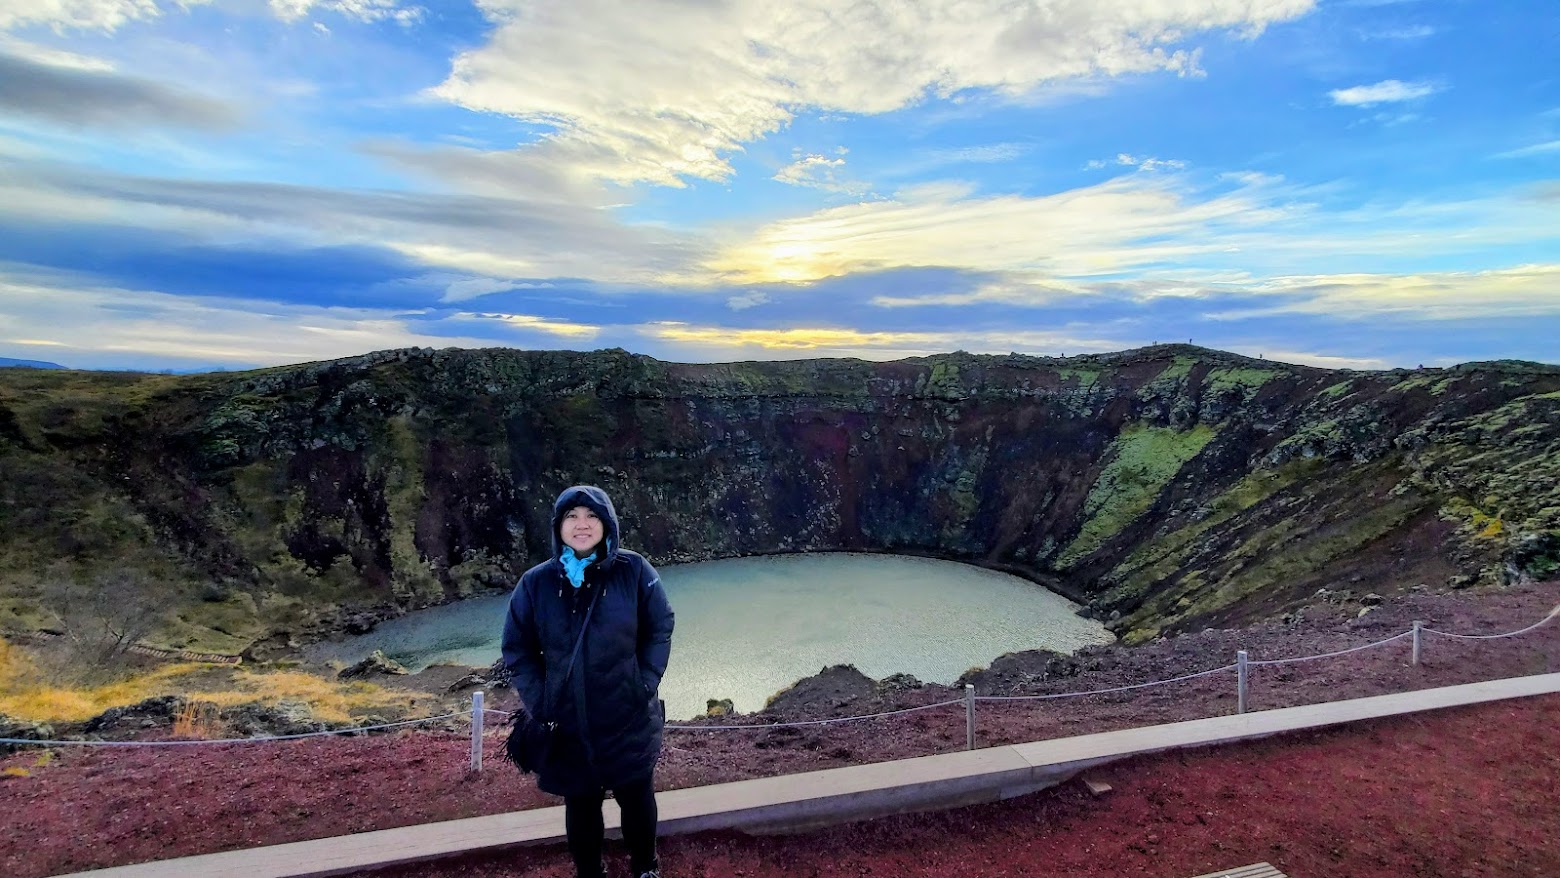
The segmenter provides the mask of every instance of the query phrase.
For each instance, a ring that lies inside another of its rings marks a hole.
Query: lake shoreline
[[[945,685],[1007,652],[1040,648],[1068,655],[1083,647],[1116,642],[1114,636],[1082,608],[1044,586],[999,569],[921,555],[868,552],[772,553],[691,564],[662,565],[663,578],[679,622],[672,663],[661,691],[673,716],[699,715],[707,701],[730,699],[743,711],[757,710],[768,698],[825,667],[849,664],[876,678],[910,674],[920,681]],[[488,595],[389,620],[366,634],[313,644],[300,650],[305,661],[325,669],[356,664],[376,649],[416,674],[435,664],[481,673],[496,660],[505,595]]]

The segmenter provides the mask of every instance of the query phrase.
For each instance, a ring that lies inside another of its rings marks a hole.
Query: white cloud
[[[1119,153],[1114,160],[1116,165],[1132,167],[1145,171],[1172,170],[1180,170],[1187,168],[1187,164],[1184,160],[1170,159],[1161,159],[1144,156],[1135,156],[1125,153]],[[1105,162],[1091,162],[1087,166],[1092,169],[1105,166]]]
[[[969,164],[991,164],[1012,161],[1030,152],[1032,148],[1029,144],[1017,142],[1002,142],[991,144],[954,148],[925,150],[912,154],[906,161],[895,164],[879,171],[889,176],[904,177],[921,174],[944,167]]]
[[[1304,187],[1264,174],[1223,174],[1204,183],[1205,174],[1128,174],[1094,185],[1037,197],[980,195],[963,186],[943,183],[902,190],[891,199],[834,207],[758,227],[745,239],[728,244],[705,268],[734,283],[803,283],[855,273],[921,267],[964,269],[1001,278],[972,293],[956,294],[964,302],[1048,300],[1082,281],[1109,275],[1131,278],[1159,276],[1168,271],[1241,271],[1250,276],[1282,275],[1358,262],[1360,257],[1441,258],[1523,243],[1560,241],[1559,201],[1522,188],[1463,201],[1417,199],[1397,204],[1374,202],[1354,208],[1331,206],[1352,194],[1342,186]],[[879,304],[911,304],[913,297],[896,297]]]
[[[448,283],[446,292],[440,301],[449,302],[462,301],[516,288],[516,283],[490,278],[465,278]]]
[[[492,339],[432,335],[419,332],[410,316],[387,309],[331,308],[229,299],[177,296],[152,291],[117,289],[10,279],[0,275],[0,321],[12,335],[49,349],[50,358],[78,368],[114,367],[136,362],[151,368],[202,367],[217,364],[277,365],[331,359],[398,347],[484,347],[496,344]]]
[[[832,158],[817,154],[809,154],[800,157],[777,172],[771,179],[788,184],[843,194],[862,196],[869,190],[866,184],[841,178],[839,172],[846,164],[845,158]]]
[[[270,7],[276,15],[286,21],[296,21],[309,15],[316,9],[323,9],[364,22],[392,20],[404,25],[413,23],[422,19],[425,13],[421,7],[405,5],[398,0],[269,0]]]
[[[1438,31],[1433,27],[1426,25],[1412,25],[1375,31],[1363,34],[1364,39],[1382,39],[1404,41],[1410,41],[1424,39],[1434,35]]]
[[[1429,96],[1441,90],[1440,86],[1427,82],[1405,82],[1393,79],[1373,84],[1333,90],[1328,93],[1336,105],[1368,107],[1376,104],[1409,101]]]
[[[769,303],[772,299],[767,293],[754,290],[742,295],[729,297],[727,301],[727,306],[734,311],[740,311]]]
[[[0,31],[30,25],[40,25],[50,27],[57,31],[68,29],[89,29],[112,31],[130,22],[153,19],[162,14],[164,7],[176,4],[166,2],[160,6],[157,0],[7,0],[0,8]],[[177,5],[184,8],[210,0],[187,0]]]
[[[994,144],[930,151],[925,155],[929,161],[938,165],[966,163],[997,163],[1009,161],[1019,157],[1028,152],[1030,148],[1027,144],[1009,142]]]
[[[1235,345],[1225,348],[1232,352],[1279,362],[1312,366],[1327,369],[1380,370],[1390,368],[1393,364],[1381,358],[1339,356],[1306,351],[1276,350],[1245,345]]]
[[[1534,264],[1487,271],[1431,272],[1408,274],[1345,274],[1278,277],[1237,285],[1238,291],[1262,298],[1273,297],[1285,300],[1278,304],[1255,302],[1253,306],[1207,315],[1216,319],[1242,319],[1284,313],[1309,313],[1349,319],[1384,317],[1406,320],[1447,321],[1503,317],[1560,317],[1560,264]]]
[[[540,5],[522,0],[483,0],[479,5],[497,25],[487,45],[456,57],[452,74],[434,93],[457,104],[552,126],[556,133],[529,148],[579,172],[623,184],[644,181],[677,187],[690,177],[721,181],[733,172],[727,156],[787,124],[799,110],[875,114],[900,109],[927,98],[978,90],[1017,99],[1047,84],[1154,71],[1186,73],[1195,69],[1195,51],[1183,46],[1188,34],[1228,28],[1246,36],[1312,10],[1315,0],[1124,0],[1110,4],[1079,0],[1016,7],[1005,0],[946,0],[915,4],[864,2],[841,7],[832,0],[807,0],[778,7],[766,0],[643,0],[629,16],[615,0],[594,0]]]
[[[0,32],[26,26],[46,26],[60,32],[69,29],[113,31],[133,22],[153,20],[171,10],[186,11],[193,6],[209,4],[213,0],[6,0],[0,7]],[[395,0],[267,0],[272,13],[286,21],[298,21],[319,8],[364,22],[391,20],[407,25],[421,20],[425,9]]]
[[[44,65],[86,72],[108,72],[115,69],[112,63],[104,59],[79,54],[18,39],[5,34],[0,34],[0,53]]]
[[[1487,318],[1560,317],[1560,264],[1534,264],[1486,271],[1262,276],[1149,271],[1131,280],[1063,281],[1036,273],[1010,272],[965,293],[916,296],[878,296],[871,303],[885,309],[994,303],[1039,308],[1067,298],[1113,299],[1128,304],[1166,298],[1201,299],[1220,302],[1219,310],[1204,313],[1208,319],[1232,321],[1295,313],[1317,314],[1341,319],[1390,318],[1397,320],[1451,321]],[[1242,304],[1228,305],[1233,298]]]
[[[1226,248],[1219,233],[1276,222],[1289,210],[1258,182],[1222,194],[1204,195],[1176,176],[1131,176],[1041,197],[1007,196],[973,197],[967,188],[943,184],[903,190],[893,199],[842,206],[767,225],[711,261],[709,268],[739,282],[795,282],[896,267],[939,266],[985,271],[1038,271],[1054,276],[1090,276]]]

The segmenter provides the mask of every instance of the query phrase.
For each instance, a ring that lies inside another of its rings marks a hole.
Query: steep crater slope
[[[663,563],[769,552],[847,550],[931,555],[1014,571],[1084,602],[1130,643],[1172,631],[1241,624],[1305,604],[1321,587],[1359,592],[1497,584],[1550,575],[1560,566],[1560,368],[1514,361],[1388,372],[1332,371],[1257,360],[1189,346],[1060,359],[955,354],[885,363],[837,360],[709,365],[670,364],[620,351],[408,350],[246,373],[179,376],[2,370],[0,394],[0,629],[42,632],[68,625],[56,585],[119,574],[118,587],[151,589],[166,611],[148,640],[170,648],[233,653],[287,635],[363,626],[375,617],[508,586],[519,570],[546,555],[549,502],[568,483],[593,482],[612,492],[624,513],[625,541]]]

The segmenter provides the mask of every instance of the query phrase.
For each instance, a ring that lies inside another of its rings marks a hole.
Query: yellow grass
[[[356,714],[402,715],[420,694],[393,691],[365,682],[340,683],[296,671],[262,672],[239,666],[220,668],[192,663],[170,664],[127,679],[95,686],[64,686],[51,683],[24,651],[0,639],[0,713],[42,722],[81,721],[97,715],[111,707],[127,705],[158,695],[183,695],[226,708],[249,703],[274,704],[282,700],[308,703],[316,719],[328,722],[347,722]]]
[[[172,733],[174,737],[189,739],[211,739],[220,736],[220,712],[218,706],[208,701],[196,700],[189,700],[177,712],[173,720]]]
[[[221,690],[206,688],[199,690],[200,697],[224,708],[257,701],[268,704],[284,701],[304,702],[310,705],[315,718],[329,722],[347,722],[355,712],[400,713],[409,708],[412,694],[396,692],[365,682],[340,683],[297,671],[282,671],[266,673],[251,673],[236,669],[230,688]]]

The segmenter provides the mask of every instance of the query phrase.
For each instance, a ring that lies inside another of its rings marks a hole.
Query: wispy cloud
[[[66,29],[86,29],[112,31],[130,22],[157,18],[171,3],[159,3],[155,0],[11,0],[0,7],[0,31],[28,25],[40,25],[53,28],[58,31]],[[181,4],[185,8],[206,3],[211,0],[190,0]]]
[[[1339,192],[1285,183],[1280,178],[1256,174],[1223,175],[1211,182],[1189,172],[1125,175],[1098,184],[1037,197],[976,195],[963,186],[926,186],[900,191],[893,199],[830,208],[759,227],[744,241],[729,246],[706,265],[730,283],[800,282],[900,267],[947,267],[987,273],[1006,279],[960,295],[966,300],[1050,300],[1073,283],[1100,276],[1149,277],[1170,270],[1238,270],[1259,276],[1292,272],[1296,267],[1338,263],[1342,257],[1425,258],[1525,242],[1560,241],[1553,205],[1524,188],[1465,201],[1413,200],[1353,207],[1323,206]]]
[[[1083,276],[1113,272],[1224,247],[1216,233],[1232,226],[1253,226],[1277,220],[1287,209],[1258,193],[1265,184],[1259,181],[1225,193],[1205,195],[1175,177],[1146,177],[1134,175],[1048,196],[972,196],[966,189],[944,186],[919,187],[898,193],[894,199],[833,208],[760,228],[749,241],[726,250],[709,267],[739,282],[795,282],[892,267],[935,265],[993,271],[1042,271],[1055,276]]]
[[[1366,39],[1376,40],[1411,41],[1425,39],[1436,34],[1438,29],[1427,25],[1409,25],[1395,28],[1387,28],[1365,32],[1362,36]]]
[[[192,7],[210,4],[213,0],[9,0],[0,9],[0,31],[32,25],[40,25],[63,31],[70,29],[112,32],[128,24],[153,20],[169,12],[186,12]],[[269,10],[284,21],[297,21],[319,9],[364,22],[392,20],[406,25],[421,20],[426,12],[421,7],[394,0],[268,0]]]
[[[1386,317],[1414,321],[1451,321],[1478,318],[1513,317],[1560,317],[1560,264],[1538,264],[1490,271],[1417,273],[1399,275],[1357,274],[1279,277],[1239,285],[1241,291],[1254,297],[1251,306],[1208,315],[1215,319],[1246,319],[1284,313],[1313,313],[1348,319]],[[1264,298],[1279,299],[1278,303],[1263,303]]]
[[[751,308],[770,303],[772,299],[768,293],[761,291],[754,290],[743,294],[726,298],[726,304],[732,311],[743,311]]]
[[[1086,163],[1085,168],[1092,170],[1102,169],[1111,165],[1133,167],[1145,171],[1170,170],[1181,170],[1187,168],[1187,164],[1184,160],[1170,159],[1161,159],[1144,156],[1136,156],[1126,153],[1120,153],[1112,160],[1094,159]]]
[[[422,7],[403,3],[398,0],[269,0],[269,6],[277,16],[286,21],[296,21],[307,16],[315,9],[324,9],[354,19],[365,22],[392,20],[405,25],[420,21],[426,13]]]
[[[45,162],[15,163],[16,175],[0,178],[0,216],[24,216],[35,222],[99,224],[167,230],[198,238],[219,236],[258,237],[295,246],[358,245],[389,247],[430,265],[499,278],[591,277],[603,282],[645,282],[680,272],[703,257],[705,244],[692,235],[651,226],[621,224],[603,204],[552,197],[558,184],[542,189],[535,200],[516,196],[384,190],[356,190],[242,181],[199,181],[123,174]]]
[[[1557,139],[1495,154],[1493,158],[1519,158],[1560,153],[1560,139]]]
[[[0,275],[0,320],[14,336],[49,348],[51,358],[79,368],[123,367],[128,364],[169,368],[196,368],[275,365],[335,358],[394,347],[480,347],[495,344],[491,338],[432,335],[419,332],[410,316],[390,309],[364,308],[329,308],[238,300],[195,298],[147,291],[11,280]],[[516,332],[513,344],[535,340],[535,334]]]
[[[842,156],[829,157],[819,154],[807,154],[797,157],[795,161],[779,170],[772,179],[791,185],[807,187],[835,193],[859,196],[867,193],[870,187],[864,183],[844,178],[841,173],[847,162]]]
[[[1428,82],[1406,82],[1390,79],[1369,85],[1363,85],[1333,90],[1328,93],[1335,105],[1367,107],[1379,104],[1416,100],[1433,94],[1441,90],[1441,86]]]
[[[968,163],[997,163],[1010,161],[1026,154],[1031,148],[1028,144],[1013,142],[999,143],[928,151],[922,155],[930,163],[937,166]]]
[[[25,55],[0,53],[0,109],[62,126],[125,129],[180,127],[219,132],[235,129],[243,116],[235,106],[162,82],[115,73],[107,63],[96,64],[84,56],[56,53]]]

